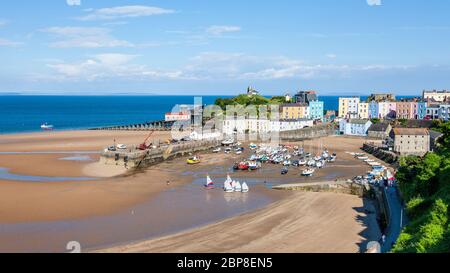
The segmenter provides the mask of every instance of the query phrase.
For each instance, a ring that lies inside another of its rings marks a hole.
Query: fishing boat
[[[320,161],[319,160],[316,164],[317,169],[318,168],[322,168],[324,166],[322,162]]]
[[[221,148],[219,147],[215,149],[214,148],[213,153],[219,153],[221,150]]]
[[[214,184],[212,180],[208,174],[206,184],[203,186],[207,189],[214,189]]]
[[[245,181],[242,185],[242,193],[246,193],[249,192],[250,188],[249,190],[249,187]]]
[[[259,169],[261,167],[260,163],[259,163],[255,161],[251,161],[253,162],[249,162],[248,165],[249,170],[253,171]]]
[[[239,170],[247,170],[249,169],[249,165],[245,162],[243,162],[239,163],[239,167],[238,165]]]
[[[234,144],[234,140],[230,139],[226,139],[228,140],[224,140],[222,143],[223,146],[230,146]]]
[[[192,165],[198,164],[202,162],[201,161],[199,157],[195,156],[192,157],[191,157],[187,160],[187,164]]]
[[[252,150],[256,150],[257,149],[257,145],[253,143],[252,142],[249,146],[250,149]]]
[[[301,159],[300,161],[299,159],[299,166],[305,166],[307,164],[306,160]]]
[[[289,171],[288,168],[284,168],[281,170],[281,174],[284,175],[288,174]]]
[[[42,124],[40,128],[45,131],[52,131],[54,128],[54,126],[47,123],[43,123],[45,124]]]
[[[291,161],[290,160],[286,160],[283,162],[283,166],[290,166],[291,165]]]
[[[316,165],[316,161],[312,159],[308,161],[307,164],[308,166],[312,167]]]
[[[307,169],[302,172],[302,176],[312,176],[314,174],[315,170],[315,169],[310,168],[308,169]]]
[[[234,187],[235,192],[241,192],[242,190],[242,186],[240,182],[238,181],[237,181]]]

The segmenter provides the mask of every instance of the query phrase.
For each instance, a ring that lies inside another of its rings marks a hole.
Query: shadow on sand
[[[363,239],[361,242],[357,243],[360,253],[366,252],[367,248],[367,244],[372,241],[379,241],[381,237],[381,231],[377,219],[377,214],[373,199],[363,198],[363,207],[356,207],[352,208],[358,213],[356,220],[365,228],[359,234]]]

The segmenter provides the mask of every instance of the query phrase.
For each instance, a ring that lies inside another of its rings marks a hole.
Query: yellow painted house
[[[280,118],[283,119],[302,119],[309,118],[309,107],[307,104],[303,104],[293,103],[291,104],[285,104],[281,106],[282,112]]]
[[[360,102],[358,106],[358,114],[360,119],[369,119],[369,103],[361,102]]]

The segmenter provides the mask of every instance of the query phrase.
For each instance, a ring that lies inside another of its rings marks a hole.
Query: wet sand
[[[379,231],[373,227],[376,222],[374,215],[367,215],[363,212],[365,208],[373,209],[372,205],[355,196],[329,193],[307,193],[297,192],[289,197],[258,211],[236,217],[217,223],[177,234],[143,242],[105,249],[97,252],[128,253],[146,252],[151,253],[208,253],[213,252],[236,253],[357,253],[365,250],[368,241],[377,240],[381,237]]]
[[[362,200],[351,196],[324,195],[313,198],[297,194],[273,192],[266,187],[279,183],[311,182],[311,178],[300,178],[301,169],[292,168],[288,175],[280,176],[281,166],[268,164],[256,172],[233,172],[231,165],[245,156],[202,153],[203,162],[195,166],[187,166],[184,157],[154,166],[142,172],[124,175],[127,170],[113,166],[104,166],[95,162],[100,155],[96,152],[115,142],[130,145],[138,145],[149,132],[71,131],[0,136],[0,168],[6,168],[11,174],[34,176],[67,177],[92,177],[87,181],[58,181],[52,182],[10,181],[0,178],[0,240],[3,246],[0,251],[64,252],[63,242],[74,237],[81,238],[85,248],[100,248],[108,245],[127,244],[131,241],[140,241],[179,232],[217,222],[233,216],[232,221],[243,235],[252,232],[253,226],[247,226],[245,216],[236,215],[262,209],[254,214],[255,220],[261,217],[260,225],[269,227],[278,224],[278,217],[261,208],[279,200],[275,211],[302,225],[319,225],[323,220],[320,215],[327,210],[332,210],[337,214],[327,223],[333,227],[329,232],[334,235],[334,244],[346,244],[340,248],[330,248],[340,252],[354,252],[356,243],[361,241],[361,236],[357,235],[364,225],[356,218],[364,216],[352,213],[354,207],[361,207]],[[312,181],[325,181],[348,178],[366,173],[367,167],[344,152],[358,152],[364,140],[360,139],[330,137],[323,139],[323,146],[338,154],[338,161],[317,172]],[[252,191],[247,199],[226,196],[221,190],[205,194],[201,184],[208,173],[221,185],[227,173],[240,180],[251,183]],[[272,239],[267,237],[254,247],[240,247],[234,244],[224,244],[224,251],[246,251],[254,248],[257,253],[267,251],[265,244],[269,246]],[[317,140],[293,145],[304,146],[307,152],[319,146]],[[169,138],[168,133],[156,133],[152,141],[163,141]],[[280,251],[309,251],[304,245],[302,248],[280,248]],[[289,211],[308,207],[308,213],[295,215]],[[323,251],[322,244],[311,244],[312,251]],[[336,232],[342,228],[350,231],[348,237]],[[330,204],[330,207],[323,207],[309,206],[311,202],[315,204]],[[169,252],[181,250],[175,244],[173,248],[161,249]],[[196,251],[198,247],[192,242],[186,248]],[[136,211],[146,216],[140,220],[135,215]],[[339,204],[340,210],[335,210],[331,204]],[[153,251],[154,249],[140,249],[136,251]],[[199,214],[203,210],[212,212]],[[213,245],[215,238],[209,237]],[[215,251],[214,246],[207,251]],[[113,251],[123,249],[113,247]],[[156,226],[152,223],[163,223]],[[298,219],[302,215],[307,218]]]
[[[59,181],[47,183],[43,182],[10,181],[0,178],[0,223],[11,223],[64,220],[110,214],[119,211],[124,208],[143,202],[152,195],[159,192],[167,187],[166,180],[173,180],[172,188],[190,181],[174,174],[174,170],[161,171],[158,167],[150,169],[143,173],[126,177],[112,178],[104,178],[105,176],[123,174],[128,170],[105,166],[95,166],[95,162],[88,161],[60,160],[64,158],[73,156],[82,151],[100,152],[103,148],[111,144],[116,139],[118,143],[123,143],[129,145],[141,143],[146,137],[148,132],[65,131],[14,135],[0,135],[0,153],[11,152],[22,152],[35,154],[0,154],[0,168],[7,168],[8,172],[19,175],[61,177],[93,177],[92,181],[71,182]],[[167,132],[158,132],[153,136],[152,141],[165,140],[169,136]],[[88,154],[94,160],[98,159],[99,154]]]

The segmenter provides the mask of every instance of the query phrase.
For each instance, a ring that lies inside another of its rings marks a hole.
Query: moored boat
[[[238,166],[239,170],[247,170],[249,169],[249,165],[245,162],[240,162]]]
[[[54,126],[47,123],[43,123],[45,124],[42,124],[40,128],[45,131],[52,131],[54,128]]]
[[[199,157],[197,156],[192,156],[194,157],[190,157],[187,161],[187,164],[192,165],[193,165],[201,163],[201,161]]]
[[[302,176],[312,176],[314,174],[315,170],[315,169],[310,168],[308,169],[307,169],[302,172]]]

